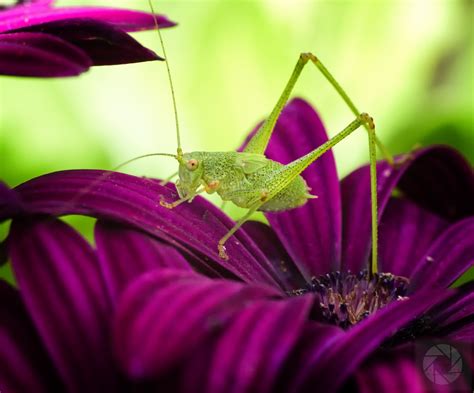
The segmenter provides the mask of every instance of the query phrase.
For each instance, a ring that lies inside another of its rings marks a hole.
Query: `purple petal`
[[[95,238],[100,265],[109,294],[114,304],[123,290],[137,277],[143,273],[161,267],[169,267],[191,271],[191,267],[181,254],[172,247],[165,244],[146,234],[120,225],[99,220],[95,227]]]
[[[447,325],[465,317],[474,314],[474,285],[472,282],[455,289],[453,295],[443,303],[433,309],[430,313],[435,324]]]
[[[458,222],[449,227],[432,245],[426,253],[416,265],[417,267],[412,276],[410,286],[412,290],[419,288],[439,287],[444,288],[449,286],[467,270],[474,265],[474,216]]]
[[[363,366],[356,374],[355,378],[358,392],[363,393],[397,393],[401,392],[418,393],[424,393],[428,391],[425,383],[426,379],[422,374],[421,365],[416,363],[413,354],[399,351],[384,351],[372,359],[369,364]]]
[[[321,391],[329,393],[336,392],[348,378],[370,354],[377,350],[384,341],[410,322],[434,305],[441,302],[449,296],[449,292],[445,290],[433,292],[419,292],[408,299],[395,302],[381,309],[345,333],[339,336],[323,350],[318,346],[311,347],[313,353],[300,359],[299,368],[292,382],[291,392],[298,392],[301,388],[318,386]]]
[[[83,214],[127,224],[159,238],[188,254],[192,254],[194,259],[199,262],[197,269],[215,276],[238,277],[247,282],[261,282],[277,286],[281,286],[277,272],[256,245],[244,231],[239,231],[226,244],[229,261],[222,260],[217,253],[217,241],[233,226],[233,222],[216,207],[202,198],[196,198],[192,204],[184,204],[172,210],[161,207],[159,201],[161,195],[168,201],[177,199],[177,194],[169,188],[160,186],[158,181],[111,172],[80,170],[51,173],[29,181],[15,188],[22,198],[27,213],[43,213],[59,215],[70,214]]]
[[[124,294],[119,304],[115,326],[115,340],[122,368],[133,378],[157,378],[184,360],[203,341],[216,334],[238,310],[246,306],[249,301],[278,296],[278,292],[271,288],[249,285],[227,280],[212,280],[190,271],[161,269],[144,274],[131,285]]]
[[[8,255],[6,238],[5,240],[0,242],[0,267],[4,265],[8,262]],[[2,277],[5,278],[5,276]]]
[[[293,352],[280,376],[278,383],[280,387],[276,392],[286,393],[291,392],[295,383],[294,377],[300,373],[300,368],[307,362],[328,350],[328,348],[338,342],[346,333],[340,328],[333,325],[318,323],[319,322],[308,321],[305,326],[298,341],[295,346]],[[311,386],[306,390],[298,390],[298,392],[313,392],[316,386]]]
[[[2,221],[1,217],[11,217],[21,212],[22,210],[22,205],[20,199],[20,197],[17,192],[11,189],[4,183],[0,180],[0,222]]]
[[[272,392],[275,388],[276,379],[303,329],[311,305],[313,300],[311,296],[303,296],[284,301],[260,301],[242,310],[218,339],[210,370],[210,377],[207,391],[216,393]]]
[[[474,322],[471,317],[469,323],[465,323],[463,326],[456,329],[447,334],[446,336],[451,339],[456,341],[463,342],[473,345],[472,344],[474,341]]]
[[[54,35],[80,49],[87,54],[94,65],[106,65],[132,63],[139,62],[157,60],[164,60],[152,51],[142,45],[128,34],[119,28],[111,24],[89,19],[66,19],[37,25],[21,29],[23,31],[36,32]]]
[[[42,76],[46,77],[65,76],[72,76],[77,75],[87,70],[91,65],[91,61],[83,51],[67,42],[51,35],[39,33],[23,33],[0,34],[0,74],[8,75],[27,76]]]
[[[0,281],[0,323],[0,388],[6,392],[49,392],[62,390],[57,376],[27,313],[17,290],[12,287],[4,281]]]
[[[437,334],[441,336],[447,336],[455,340],[471,342],[474,340],[474,283],[472,282],[454,290],[456,292],[447,300],[430,311],[431,325],[436,326]]]
[[[468,162],[455,150],[445,146],[435,146],[413,152],[397,169],[391,168],[386,162],[379,162],[377,166],[379,219],[383,214],[388,201],[396,186],[407,197],[422,207],[448,220],[454,220],[474,214],[474,206],[471,201],[474,200],[474,178],[472,170]],[[370,181],[369,167],[365,166],[353,172],[341,182],[343,214],[342,270],[359,271],[367,267],[371,248]]]
[[[448,226],[447,222],[438,216],[431,213],[410,201],[405,199],[391,198],[388,203],[380,224],[379,231],[379,267],[381,272],[390,272],[398,276],[410,277],[417,266],[417,262],[423,257],[431,244],[442,231]]]
[[[415,162],[407,168],[407,173],[402,176],[397,186],[404,194],[418,204],[448,220],[453,221],[474,215],[474,173],[472,165],[456,150],[447,146],[435,146],[413,153]]]
[[[328,151],[302,174],[313,194],[318,195],[318,199],[308,201],[304,206],[284,212],[272,213],[266,213],[266,217],[305,278],[309,279],[313,276],[339,269],[341,228],[341,213],[339,183],[332,151]],[[308,103],[301,99],[294,99],[284,109],[278,121],[265,154],[270,159],[286,164],[300,157],[324,143],[328,138],[323,125],[318,115]]]
[[[116,27],[129,32],[152,29],[156,28],[152,14],[144,12],[124,9],[101,7],[54,7],[56,8],[31,6],[29,7],[17,7],[0,13],[0,32],[4,32],[23,28],[45,23],[70,19],[91,19],[112,24]],[[162,28],[171,27],[176,24],[162,15],[157,15],[158,25]]]
[[[306,282],[292,261],[287,252],[271,227],[263,223],[255,221],[247,221],[242,227],[248,234],[259,246],[275,268],[284,284],[284,289],[288,291],[303,288],[306,284]]]
[[[110,340],[108,321],[110,309],[95,255],[84,239],[66,224],[49,218],[42,220],[14,220],[9,237],[9,244],[13,267],[22,297],[38,331],[66,386],[71,391],[113,391],[117,382],[111,355]]]

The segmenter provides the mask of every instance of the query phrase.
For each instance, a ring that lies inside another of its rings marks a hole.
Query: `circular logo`
[[[437,344],[439,345],[434,345],[428,349],[423,358],[423,370],[427,378],[432,382],[438,385],[447,385],[455,381],[459,377],[462,372],[463,366],[462,358],[457,349],[447,344]]]

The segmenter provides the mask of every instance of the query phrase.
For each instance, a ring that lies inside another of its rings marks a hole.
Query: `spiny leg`
[[[340,132],[322,145],[305,155],[284,166],[279,170],[273,173],[268,180],[266,187],[268,190],[268,201],[280,192],[286,187],[305,169],[313,162],[330,149],[348,136],[362,125],[367,125],[369,129],[369,136],[371,180],[371,204],[372,226],[372,256],[371,273],[377,273],[377,253],[378,248],[377,235],[377,206],[376,189],[377,185],[376,180],[375,142],[374,133],[375,127],[372,119],[368,114],[364,113],[359,115],[356,119]]]
[[[229,238],[240,228],[263,203],[259,201],[259,202],[250,207],[248,212],[236,222],[234,226],[219,240],[218,245],[218,249],[219,257],[223,259],[228,260],[229,258],[226,252],[225,246],[224,245]]]
[[[311,61],[318,69],[334,88],[338,93],[350,109],[355,116],[359,116],[360,112],[344,90],[329,71],[319,59],[315,55],[311,53],[306,54]],[[394,166],[394,161],[393,157],[387,149],[382,143],[375,135],[374,130],[367,126],[367,124],[363,124],[369,134],[370,139],[370,133],[374,134],[373,138],[376,145],[379,149],[383,156],[387,161],[390,165]]]
[[[305,65],[310,61],[313,63],[334,88],[348,106],[355,116],[359,116],[360,112],[344,90],[325,66],[313,53],[301,53],[291,76],[270,115],[254,136],[245,147],[244,152],[263,154],[266,148],[277,121],[284,107],[288,101],[291,93]],[[379,140],[374,136],[375,142],[385,159],[393,166],[393,157]],[[369,134],[371,132],[368,126],[363,124]]]
[[[161,196],[160,201],[160,205],[165,208],[172,209],[187,201],[191,202],[194,198],[197,195],[204,192],[206,190],[203,188],[198,190],[195,193],[179,199],[171,203],[165,201],[163,196]]]
[[[372,120],[370,126],[367,127],[369,140],[369,157],[370,165],[371,209],[371,225],[372,247],[372,257],[370,270],[371,274],[377,273],[378,269],[378,210],[377,187],[377,179],[376,156],[376,146],[375,127]]]
[[[276,105],[268,118],[247,145],[244,151],[259,154],[263,154],[267,146],[274,128],[283,108],[288,100],[292,90],[298,79],[304,66],[310,61],[317,67],[331,84],[346,103],[354,114],[359,117],[359,112],[355,105],[332,75],[313,53],[302,53],[285,88]],[[375,131],[375,127],[373,127],[373,121],[369,122],[362,122],[368,132],[371,182],[371,203],[372,225],[372,239],[373,243],[372,258],[372,273],[377,271],[377,212],[377,189],[376,166],[376,158],[375,145],[377,145],[390,165],[394,165],[392,156],[388,152],[381,142],[376,138]]]

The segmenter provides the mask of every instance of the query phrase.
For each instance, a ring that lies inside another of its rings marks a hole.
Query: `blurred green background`
[[[421,0],[317,1],[307,0],[214,1],[155,1],[156,10],[179,23],[177,27],[163,31],[177,96],[184,150],[231,150],[238,146],[248,131],[271,110],[292,70],[300,52],[312,51],[325,63],[361,110],[369,112],[376,120],[379,137],[393,153],[408,151],[418,144],[447,143],[456,147],[474,161],[474,90],[473,81],[474,59],[474,2],[466,0]],[[49,80],[0,76],[0,178],[12,186],[46,172],[71,168],[111,168],[132,157],[155,151],[174,153],[176,148],[173,113],[164,62],[153,62],[119,66],[97,67],[77,78]],[[293,94],[306,98],[316,106],[332,136],[354,118],[342,101],[313,66],[307,66]],[[339,174],[343,176],[368,160],[366,135],[362,131],[335,148]],[[165,177],[175,171],[175,162],[166,158],[150,158],[128,166],[125,171],[139,175]],[[156,32],[142,32],[134,35],[145,45],[161,52]],[[147,0],[113,2],[114,6],[148,10]],[[57,5],[112,5],[105,1],[81,1],[63,0]],[[230,208],[229,213],[234,217],[240,213]]]

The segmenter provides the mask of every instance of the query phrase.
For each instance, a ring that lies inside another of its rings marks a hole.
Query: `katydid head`
[[[181,156],[181,159],[178,159],[179,163],[179,180],[177,180],[176,185],[180,198],[184,198],[191,197],[196,194],[196,191],[201,184],[201,180],[203,175],[203,170],[204,168],[200,159],[200,157],[196,157],[194,153],[186,153]]]

